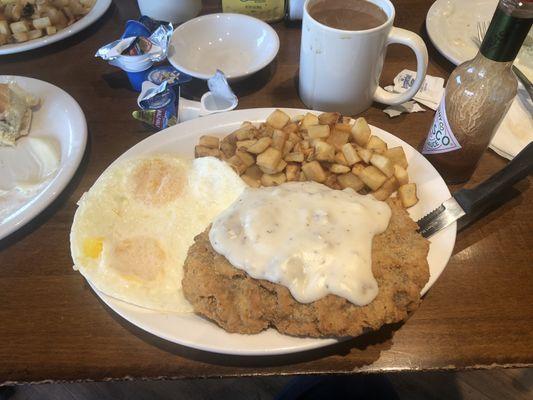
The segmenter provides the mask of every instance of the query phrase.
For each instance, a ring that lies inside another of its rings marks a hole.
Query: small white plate
[[[473,58],[477,54],[478,48],[473,39],[477,36],[477,22],[484,22],[489,23],[499,0],[437,0],[433,4],[427,14],[426,23],[428,34],[433,44],[442,55],[456,65]],[[505,158],[511,159],[533,139],[533,103],[523,86],[519,83],[519,91],[490,145],[493,150]],[[533,45],[527,48],[523,47],[514,64],[533,81]]]
[[[260,70],[269,64],[275,57],[279,49],[279,37],[271,26],[260,20],[246,15],[226,13],[203,15],[193,19],[176,28],[170,41],[168,61],[177,69],[194,77],[206,80],[213,76],[217,69],[221,70],[229,81],[238,81]]]
[[[67,93],[61,89],[49,83],[39,80],[25,77],[0,75],[0,83],[5,83],[9,81],[13,81],[30,93],[41,99],[41,105],[33,114],[31,128],[28,137],[52,137],[60,146],[61,161],[58,169],[53,177],[40,187],[38,191],[21,203],[17,201],[17,207],[15,212],[0,220],[0,240],[15,231],[27,223],[41,212],[57,197],[70,181],[80,163],[85,149],[87,137],[87,126],[84,114],[76,101]],[[17,150],[12,148],[0,147],[0,161],[4,152]],[[4,207],[9,207],[9,204],[3,204]],[[24,136],[18,140],[24,140]]]
[[[97,0],[95,4],[88,14],[64,29],[60,30],[55,35],[46,36],[36,39],[21,43],[14,43],[0,46],[0,55],[19,53],[48,45],[49,44],[57,42],[75,34],[89,26],[101,17],[109,7],[111,3],[111,0]]]
[[[202,350],[233,355],[267,355],[284,354],[319,348],[338,342],[334,339],[299,338],[283,335],[272,329],[253,335],[230,334],[213,323],[193,314],[164,313],[141,308],[113,298],[104,294],[93,287],[98,296],[112,309],[128,321],[150,333],[175,343]],[[274,108],[258,108],[211,115],[181,123],[157,133],[134,146],[115,161],[153,153],[173,153],[189,158],[193,158],[194,148],[201,135],[209,134],[221,137],[238,128],[243,121],[264,122]],[[446,185],[438,173],[426,159],[411,146],[393,135],[374,126],[371,131],[382,138],[391,146],[403,146],[409,163],[409,176],[417,185],[420,202],[409,210],[411,217],[416,221],[452,196]],[[454,246],[456,234],[456,223],[432,237],[428,261],[430,269],[430,279],[422,291],[422,295],[432,286],[444,269],[451,255]],[[292,116],[308,112],[300,109],[282,109]]]

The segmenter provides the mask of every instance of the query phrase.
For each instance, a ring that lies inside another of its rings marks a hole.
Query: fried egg
[[[89,191],[82,196],[75,214],[70,237],[74,269],[79,270],[90,283],[103,293],[138,306],[161,311],[189,312],[193,309],[183,296],[181,284],[183,263],[195,236],[203,231],[219,213],[228,207],[243,191],[245,184],[227,164],[215,158],[209,157],[187,160],[172,155],[153,155],[151,156],[123,161],[106,170]]]

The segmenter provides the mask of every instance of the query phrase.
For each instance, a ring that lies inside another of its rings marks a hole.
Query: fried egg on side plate
[[[164,311],[189,312],[193,309],[183,296],[181,284],[183,263],[195,236],[203,231],[216,215],[225,209],[240,195],[245,185],[238,175],[225,163],[215,158],[210,157],[188,160],[169,155],[152,155],[120,162],[104,172],[90,190],[84,194],[78,203],[70,236],[72,257],[77,270],[100,291],[115,298],[146,308]]]

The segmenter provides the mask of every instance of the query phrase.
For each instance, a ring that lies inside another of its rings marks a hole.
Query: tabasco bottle
[[[533,0],[500,0],[478,53],[475,58],[458,66],[450,76],[442,99],[423,147],[422,152],[441,174],[447,183],[460,183],[469,179],[515,97],[517,90],[517,81],[512,69],[512,63],[528,33],[533,21]]]

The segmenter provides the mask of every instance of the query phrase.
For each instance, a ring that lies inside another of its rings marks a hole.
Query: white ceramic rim
[[[161,324],[165,325],[168,318],[174,318],[176,314],[147,310],[113,298],[104,294],[91,285],[96,294],[115,312],[134,325],[154,335],[174,343],[200,350],[216,353],[247,356],[252,355],[273,355],[294,353],[324,347],[348,339],[318,339],[286,337],[288,342],[271,349],[264,341],[272,338],[263,332],[257,335],[243,335],[229,334],[206,320],[189,314],[179,315],[173,326],[189,325],[192,317],[198,318],[193,322],[194,333],[189,332],[180,337],[169,333],[169,329],[162,329]],[[232,111],[227,113],[215,114],[185,122],[163,130],[145,139],[125,152],[108,167],[123,160],[151,153],[161,153],[161,148],[166,148],[176,141],[183,142],[194,140],[202,134],[222,135],[235,125],[245,120],[255,123],[264,120],[276,108],[258,108]],[[454,223],[431,238],[430,242],[442,240],[441,247],[432,255],[431,246],[428,260],[438,260],[440,269],[431,274],[428,282],[421,292],[422,296],[433,285],[444,270],[452,253],[455,244],[457,224]],[[441,197],[435,204],[426,204],[419,213],[424,214],[435,208],[443,201],[452,196],[438,173],[425,158],[407,143],[382,129],[370,126],[375,133],[393,136],[412,154],[417,154],[424,170],[431,171]],[[261,344],[251,348],[249,343],[245,344],[248,348],[231,348],[230,342],[239,341],[241,347],[242,340],[250,341],[250,337],[256,337]],[[320,113],[314,110],[281,108],[292,116],[308,112]],[[203,342],[199,343],[198,336],[195,340],[189,336],[197,334],[198,328],[204,328],[208,332],[202,332]],[[224,345],[214,345],[213,342],[221,343],[220,333],[223,333]],[[280,337],[274,336],[275,342]],[[192,147],[190,153],[192,158]]]
[[[99,19],[107,10],[111,4],[111,0],[97,0],[95,4],[89,13],[71,25],[57,32],[56,34],[36,39],[21,43],[11,44],[0,46],[0,55],[14,54],[42,47],[62,40],[75,34],[89,26]]]
[[[174,30],[171,40],[171,44],[175,37],[189,25],[200,20],[209,20],[218,18],[222,16],[231,18],[247,20],[254,22],[263,27],[270,33],[270,37],[275,43],[275,48],[271,53],[267,54],[265,59],[252,70],[237,74],[225,74],[226,78],[238,80],[247,77],[269,65],[274,59],[279,51],[280,41],[276,31],[268,24],[256,18],[244,14],[226,13],[214,13],[200,16],[190,20],[181,25]],[[206,74],[187,68],[179,63],[177,55],[173,53],[173,56],[167,58],[170,64],[176,69],[193,77],[200,79],[207,80],[214,75]]]
[[[79,135],[80,145],[68,160],[62,160],[57,174],[41,193],[39,193],[40,198],[32,204],[23,212],[19,214],[0,226],[0,240],[6,237],[19,229],[25,225],[38,215],[53,202],[69,183],[77,170],[85,152],[88,131],[85,116],[81,108],[75,99],[62,89],[52,84],[37,79],[19,76],[1,75],[0,81],[7,81],[7,80],[36,82],[42,85],[48,86],[52,90],[59,92],[60,95],[64,97],[64,101],[69,103],[75,113],[69,113],[69,118],[74,121],[77,120],[81,127],[80,131],[75,133]],[[62,143],[62,146],[69,145]]]
[[[393,4],[390,0],[366,0],[384,9],[377,3],[381,1],[387,3],[390,11],[390,15],[387,15],[387,20],[382,24],[376,27],[364,30],[345,30],[331,27],[323,24],[318,21],[311,16],[308,10],[309,3],[321,1],[325,2],[328,0],[305,0],[304,6],[303,17],[307,16],[313,22],[318,25],[325,30],[336,33],[356,35],[372,33],[386,28],[388,25],[392,26],[395,18],[395,8]],[[387,9],[383,11],[387,14]]]

